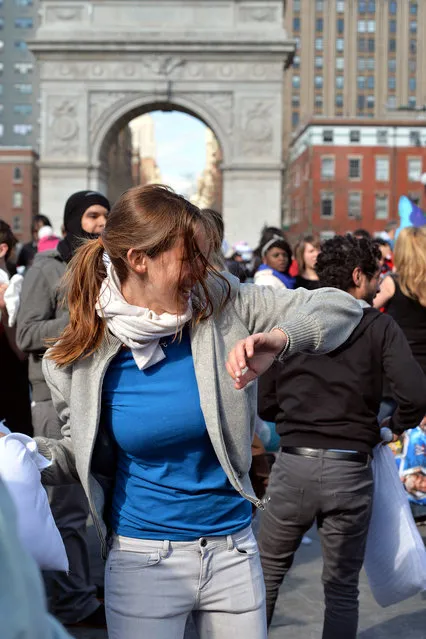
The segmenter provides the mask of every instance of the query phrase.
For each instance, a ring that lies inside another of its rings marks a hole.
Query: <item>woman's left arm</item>
[[[237,311],[247,327],[250,334],[270,332],[273,328],[280,328],[288,338],[280,358],[300,351],[319,354],[334,350],[347,340],[362,318],[362,310],[360,305],[351,295],[334,288],[323,288],[311,291],[301,288],[294,290],[284,289],[280,291],[253,285],[241,285],[234,302]]]

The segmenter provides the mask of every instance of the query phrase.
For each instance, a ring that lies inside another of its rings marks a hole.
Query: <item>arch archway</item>
[[[110,137],[118,127],[135,116],[156,108],[181,110],[202,120],[215,134],[223,150],[223,208],[227,239],[232,242],[244,239],[253,244],[257,242],[260,227],[265,223],[279,225],[281,217],[282,141],[282,69],[293,48],[283,28],[283,0],[263,0],[261,8],[258,0],[221,0],[217,3],[200,0],[182,0],[176,12],[174,0],[123,0],[105,3],[94,0],[62,0],[60,9],[54,0],[41,0],[41,23],[31,47],[39,60],[42,108],[40,162],[40,190],[41,210],[52,217],[56,227],[60,228],[62,204],[71,192],[85,188],[106,189],[102,173],[102,155]]]

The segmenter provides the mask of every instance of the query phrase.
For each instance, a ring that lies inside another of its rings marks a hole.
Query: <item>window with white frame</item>
[[[321,38],[316,38],[315,41],[315,46],[316,50],[323,50],[323,39]]]
[[[337,38],[336,41],[336,50],[339,52],[343,52],[344,50],[344,39],[342,38]]]
[[[17,216],[13,216],[12,223],[12,230],[14,234],[18,234],[22,233],[22,216],[18,215]]]
[[[389,177],[390,163],[388,157],[375,157],[375,171],[376,181],[389,181]]]
[[[344,70],[344,65],[345,59],[342,57],[336,57],[336,70]]]
[[[410,130],[409,135],[410,144],[416,146],[421,146],[421,140],[419,131],[415,130]]]
[[[325,192],[325,191],[321,193],[321,218],[330,219],[334,217],[334,192]]]
[[[348,194],[348,219],[361,219],[361,211],[362,193],[358,191],[350,191]]]
[[[14,64],[14,71],[23,75],[24,75],[28,74],[32,72],[34,68],[34,64],[27,62],[19,62]]]
[[[335,161],[334,157],[321,157],[321,180],[330,180],[334,179],[335,175]]]
[[[334,137],[333,130],[329,129],[327,129],[323,131],[323,142],[332,143]]]
[[[15,167],[13,171],[13,182],[22,182],[23,176],[22,169],[19,167]]]
[[[350,142],[353,143],[359,143],[361,139],[361,134],[359,130],[351,130],[350,133]]]
[[[336,12],[339,13],[344,13],[345,7],[345,5],[344,0],[336,0]]]
[[[389,199],[388,194],[375,194],[375,218],[379,220],[383,220],[388,219]]]
[[[420,181],[421,176],[422,172],[422,158],[409,158],[407,164],[408,181],[416,182]]]
[[[378,129],[376,133],[376,140],[378,144],[388,145],[388,133],[387,129]]]
[[[32,133],[32,125],[30,124],[17,124],[13,126],[13,133],[17,135],[22,135],[24,136]]]
[[[13,193],[13,208],[22,208],[23,204],[23,196],[22,192],[16,191],[14,192]]]
[[[349,158],[349,178],[352,179],[360,179],[361,177],[361,158]]]

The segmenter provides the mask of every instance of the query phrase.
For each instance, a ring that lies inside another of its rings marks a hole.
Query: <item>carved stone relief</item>
[[[252,99],[245,102],[240,132],[241,142],[241,151],[245,154],[251,156],[266,156],[271,154],[273,149],[274,133],[273,119],[274,105],[272,101],[267,101]]]
[[[89,95],[89,130],[91,142],[92,142],[100,125],[101,126],[104,120],[104,116],[109,112],[112,107],[118,108],[123,103],[127,102],[137,95],[137,92],[134,93],[114,91],[100,91],[98,92],[91,92]]]
[[[79,102],[80,98],[76,96],[50,96],[47,101],[47,123],[49,134],[47,141],[47,147],[49,155],[56,155],[67,156],[77,154],[79,150],[80,139],[80,125]]]
[[[246,22],[250,22],[271,23],[276,21],[277,17],[277,8],[273,6],[259,6],[255,7],[240,7],[240,17],[241,21]]]
[[[46,22],[49,23],[60,22],[81,21],[83,14],[83,7],[73,6],[63,6],[59,4],[57,5],[49,6],[46,10]]]
[[[44,62],[41,66],[41,78],[50,80],[55,79],[86,80],[108,79],[116,81],[132,79],[138,80],[149,79],[175,79],[192,81],[203,80],[216,80],[226,82],[232,82],[236,80],[275,80],[281,82],[282,74],[282,64],[276,63],[272,64],[261,62],[256,63],[231,61],[225,62],[186,61],[179,58],[171,58],[167,56],[152,56],[137,62],[130,60],[122,62],[107,61],[87,62]]]

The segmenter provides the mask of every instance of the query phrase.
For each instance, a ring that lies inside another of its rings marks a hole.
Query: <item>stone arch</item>
[[[135,97],[129,102],[127,97],[121,97],[112,105],[105,110],[93,133],[91,141],[91,166],[97,168],[102,160],[106,147],[117,129],[121,129],[134,118],[156,110],[169,111],[175,110],[185,113],[200,120],[213,131],[221,147],[223,158],[225,165],[231,156],[231,141],[226,132],[226,125],[221,119],[220,114],[214,112],[214,109],[191,97],[183,96],[178,96],[169,100],[162,100],[152,95],[140,95]]]

